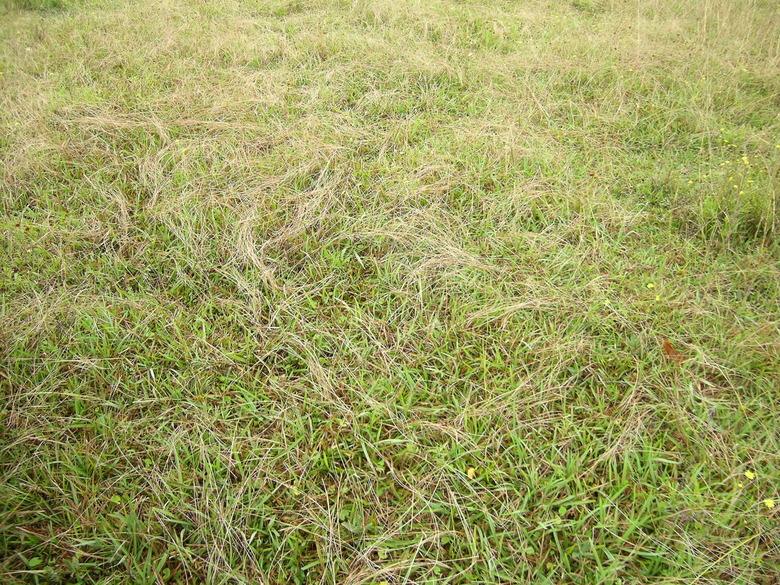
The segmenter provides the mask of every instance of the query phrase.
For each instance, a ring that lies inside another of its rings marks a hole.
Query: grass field
[[[779,583],[780,559],[780,7],[776,0],[0,0],[0,580],[5,584],[456,584]]]

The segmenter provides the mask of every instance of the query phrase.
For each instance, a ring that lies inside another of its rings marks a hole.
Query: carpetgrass
[[[0,581],[6,584],[450,584],[777,583],[780,572],[780,221],[780,7],[775,0],[527,0],[2,0],[0,20]]]

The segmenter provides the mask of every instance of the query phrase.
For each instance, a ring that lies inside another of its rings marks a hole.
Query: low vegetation
[[[780,569],[780,389],[780,7],[776,1],[464,0],[5,0],[0,6],[0,571],[4,584],[453,584],[776,583]]]

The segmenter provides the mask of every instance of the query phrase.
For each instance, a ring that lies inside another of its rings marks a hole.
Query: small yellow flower
[[[654,283],[649,283],[645,286],[649,289],[651,289],[655,288],[655,287]]]
[[[469,467],[467,471],[467,474],[470,479],[475,479],[476,477],[476,469],[473,467]]]
[[[740,482],[737,484],[739,488],[743,488],[744,486],[745,485],[741,482]]]
[[[661,299],[660,295],[656,295],[655,299],[656,301],[660,301]]]
[[[746,471],[745,473],[744,471],[744,475],[748,480],[752,480],[755,479],[755,473],[751,471]]]
[[[772,499],[766,499],[764,500],[763,501],[764,505],[769,509],[773,509],[774,508],[776,504],[774,500]]]
[[[742,190],[738,193],[741,195],[745,194],[745,191],[742,191]]]

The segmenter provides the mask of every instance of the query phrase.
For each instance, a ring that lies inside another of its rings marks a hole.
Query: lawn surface
[[[0,0],[0,581],[9,584],[449,584],[778,583],[780,559],[780,7],[775,0],[526,0]]]

